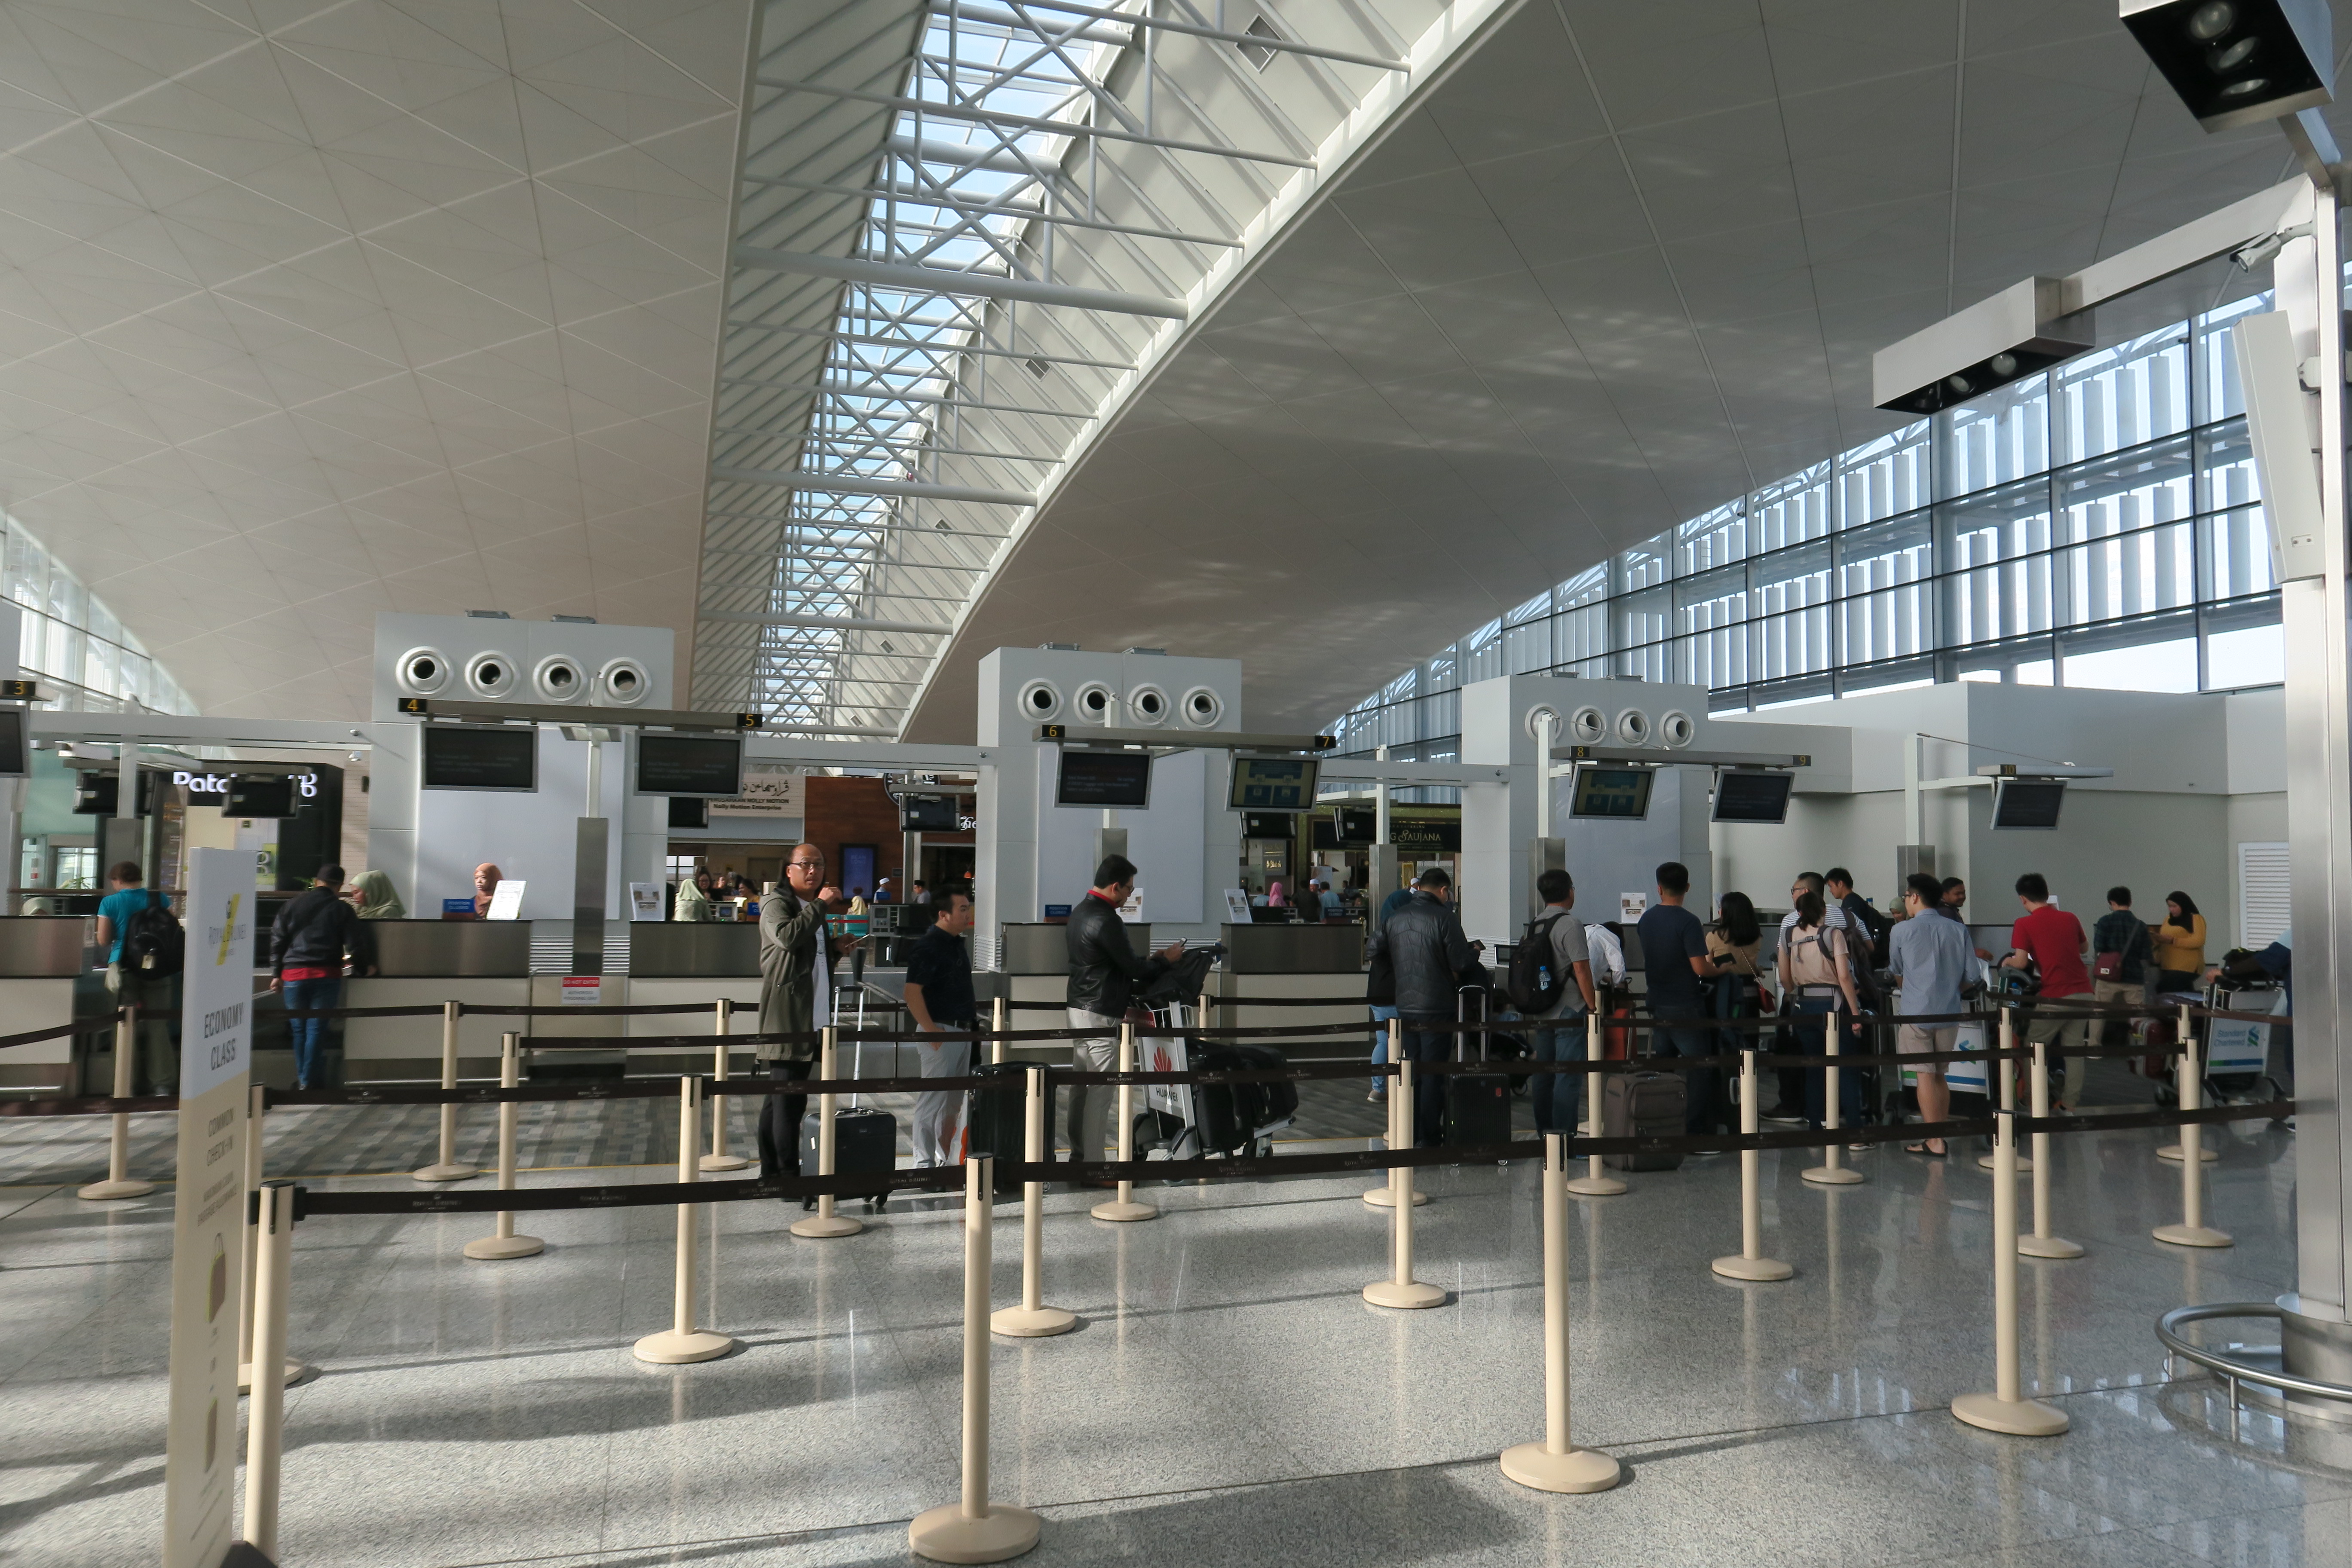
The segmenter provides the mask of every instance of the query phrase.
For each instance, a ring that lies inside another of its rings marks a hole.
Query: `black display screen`
[[[1727,771],[1717,776],[1712,818],[1716,822],[1769,824],[1784,824],[1794,780],[1791,773],[1769,772]]]
[[[225,816],[247,818],[282,819],[296,815],[295,781],[288,775],[235,775],[229,780],[221,808]]]
[[[0,777],[26,776],[29,772],[26,710],[17,707],[0,708]]]
[[[1237,756],[1233,760],[1228,807],[1245,811],[1307,812],[1314,809],[1319,776],[1318,760]]]
[[[739,797],[742,785],[742,741],[738,735],[640,734],[636,752],[636,793],[647,795],[692,796],[709,799]]]
[[[1997,784],[1991,826],[1993,829],[2012,830],[2021,829],[2045,830],[2057,828],[2067,784],[2063,780],[2003,779]]]
[[[429,724],[423,728],[422,788],[535,792],[539,737],[536,728],[457,726]]]
[[[1142,808],[1148,806],[1151,757],[1143,752],[1083,751],[1065,748],[1061,752],[1055,799],[1056,805],[1106,808]]]
[[[1645,819],[1655,772],[1651,769],[1583,765],[1574,772],[1570,802],[1570,816],[1575,818]]]
[[[933,795],[907,795],[900,800],[901,832],[955,832],[961,827],[959,804],[955,797]]]

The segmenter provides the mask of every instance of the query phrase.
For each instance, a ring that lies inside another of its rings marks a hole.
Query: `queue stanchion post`
[[[254,1356],[256,1364],[269,1365],[284,1362],[287,1344],[292,1242],[298,1189],[290,1179],[263,1181],[254,1200],[257,1208]],[[277,1556],[284,1413],[284,1382],[263,1380],[248,1400],[247,1475],[242,1538],[272,1560]]]
[[[1411,1164],[1391,1166],[1391,1277],[1368,1284],[1361,1293],[1370,1304],[1399,1310],[1418,1310],[1442,1305],[1446,1298],[1443,1289],[1413,1279],[1412,1189],[1410,1184]],[[1397,1074],[1391,1088],[1391,1125],[1395,1131],[1391,1152],[1404,1152],[1414,1145],[1413,1063],[1397,1062]]]
[[[1021,1555],[1037,1545],[1041,1521],[1035,1512],[1008,1504],[989,1501],[989,1353],[993,1158],[983,1154],[966,1163],[963,1373],[963,1406],[960,1500],[924,1510],[909,1523],[908,1542],[915,1554],[935,1561],[960,1563],[992,1563]]]
[[[1542,1441],[1519,1444],[1502,1451],[1499,1466],[1507,1478],[1535,1489],[1570,1494],[1597,1492],[1616,1486],[1622,1477],[1619,1462],[1605,1453],[1574,1447],[1570,1436],[1570,1354],[1567,1138],[1563,1133],[1546,1133],[1545,1166],[1542,1173],[1546,1436]]]
[[[2017,1217],[2017,1153],[2014,1110],[2005,1109],[1997,1113],[1994,1159],[1993,1229],[1996,1387],[1992,1393],[1972,1393],[1955,1397],[1950,1407],[1957,1419],[1985,1430],[2017,1436],[2055,1436],[2068,1430],[2069,1416],[2053,1405],[2023,1395],[2017,1294],[2018,1222]]]
[[[2014,1061],[2008,1054],[2016,1048],[2015,1007],[2004,1005],[2000,1010],[1999,1047],[2003,1056],[1989,1065],[1989,1070],[1998,1074],[1998,1110],[2012,1114],[2016,1111],[2015,1079],[2016,1075]],[[1990,1171],[1994,1168],[1997,1156],[1993,1152],[1979,1155],[1977,1163],[1979,1168]],[[2016,1166],[2021,1174],[2031,1172],[2032,1161],[2021,1156]]]
[[[1586,1196],[1621,1195],[1628,1190],[1626,1182],[1605,1173],[1601,1155],[1590,1155],[1586,1174],[1568,1180],[1564,1190],[1572,1194]],[[1584,1079],[1586,1109],[1585,1136],[1597,1139],[1603,1136],[1602,1091],[1607,1079],[1599,1073],[1588,1073]],[[1587,1013],[1587,1063],[1598,1063],[1602,1058],[1602,1035],[1598,1008]]]
[[[1118,1180],[1114,1199],[1095,1205],[1089,1212],[1096,1219],[1119,1223],[1132,1223],[1155,1219],[1160,1212],[1156,1206],[1134,1201],[1132,1180],[1123,1176]],[[1116,1102],[1119,1124],[1117,1135],[1118,1158],[1123,1164],[1133,1160],[1134,1085],[1124,1082],[1118,1086]],[[1125,1075],[1137,1071],[1134,1025],[1122,1021],[1118,1047],[1118,1070]]]
[[[1740,1254],[1716,1258],[1710,1266],[1716,1275],[1748,1282],[1769,1282],[1790,1279],[1794,1271],[1790,1264],[1761,1256],[1760,1150],[1744,1147],[1741,1152],[1742,1245]],[[1738,1083],[1741,1134],[1756,1135],[1759,1123],[1759,1100],[1755,1047],[1752,1044],[1742,1048]]]
[[[729,1152],[729,1116],[730,1043],[733,1001],[721,996],[714,1005],[716,1034],[719,1041],[715,1048],[711,1104],[710,1152],[700,1160],[700,1169],[705,1173],[722,1173],[743,1169],[751,1163],[745,1157]]]
[[[2202,1125],[2192,1121],[2180,1125],[2182,1157],[2180,1161],[2183,1220],[2179,1224],[2156,1226],[2151,1233],[2155,1239],[2178,1246],[2208,1248],[2228,1247],[2235,1245],[2231,1235],[2205,1225],[2202,1186]],[[2185,1037],[2179,1074],[2179,1109],[2192,1112],[2201,1108],[2201,1058],[2193,1037]]]
[[[835,1214],[835,1195],[828,1193],[818,1196],[815,1214],[793,1223],[789,1228],[793,1235],[807,1238],[836,1238],[858,1234],[866,1228],[861,1221]],[[829,1177],[836,1173],[835,1115],[837,1097],[829,1089],[819,1095],[818,1154],[818,1175]],[[821,1035],[819,1077],[829,1084],[836,1073],[836,1032],[835,1026],[827,1024]]]
[[[996,1037],[990,1042],[990,1061],[992,1065],[1001,1065],[1006,1060],[1007,1042],[1002,1037],[1008,1030],[1008,1006],[1006,998],[999,996],[993,999],[992,1006],[992,1032]]]
[[[453,1102],[439,1106],[437,1157],[434,1163],[411,1173],[414,1180],[430,1183],[452,1182],[473,1178],[480,1173],[478,1167],[457,1161],[455,1149],[457,1106]],[[459,1030],[463,1005],[455,999],[444,1002],[442,1018],[441,1089],[454,1091],[457,1085]]]
[[[2182,1047],[2179,1073],[2184,1076],[2190,1059],[2189,1044],[2193,1038],[2193,1018],[2189,1004],[2181,1003],[2179,1009],[2178,1032]],[[2185,1142],[2178,1142],[2158,1147],[2156,1156],[2161,1161],[2175,1163],[2183,1161]],[[2210,1163],[2219,1160],[2218,1152],[2203,1147],[2200,1139],[2200,1162]],[[2201,1081],[2199,1103],[2201,1103]]]
[[[246,1218],[242,1262],[244,1288],[240,1294],[238,1392],[250,1393],[254,1363],[253,1343],[258,1272],[261,1249],[259,1238],[259,1206],[254,1196],[265,1181],[263,1131],[268,1090],[262,1084],[251,1086],[246,1162]],[[288,1386],[303,1381],[315,1370],[290,1356],[284,1359],[283,1378]]]
[[[1402,1097],[1402,1079],[1391,1074],[1387,1096],[1388,1110],[1385,1141],[1391,1151],[1411,1146],[1411,1132],[1400,1133],[1399,1109]],[[1393,1168],[1387,1180],[1361,1194],[1364,1203],[1378,1207],[1392,1207],[1396,1202],[1399,1184]],[[1391,1019],[1388,1021],[1387,1063],[1391,1068],[1401,1070],[1402,1050],[1401,1020]],[[1406,1167],[1402,1189],[1411,1194],[1411,1202],[1417,1206],[1429,1203],[1429,1194],[1418,1190],[1411,1167]]]
[[[541,1237],[516,1235],[514,1212],[503,1209],[495,1215],[494,1235],[465,1244],[463,1256],[476,1260],[506,1260],[541,1254],[546,1246]],[[500,1192],[513,1191],[516,1184],[516,1148],[519,1103],[506,1099],[499,1104],[497,1185]],[[519,1086],[520,1033],[508,1031],[501,1037],[500,1087],[510,1089]]]
[[[2069,1259],[2082,1257],[2085,1249],[2078,1243],[2052,1234],[2051,1147],[2049,1133],[2037,1130],[2033,1134],[2031,1168],[2033,1218],[2032,1233],[2019,1238],[2018,1248],[2025,1256],[2052,1259]],[[2046,1042],[2036,1041],[2032,1047],[2031,1108],[2037,1121],[2050,1116],[2050,1078]]]
[[[1042,1280],[1044,1182],[1024,1178],[1023,1188],[1023,1303],[996,1311],[990,1320],[992,1331],[1011,1337],[1047,1337],[1066,1332],[1076,1324],[1075,1313],[1044,1304]],[[1042,1168],[1046,1156],[1045,1141],[1049,1099],[1045,1066],[1031,1063],[1025,1069],[1024,1156],[1033,1173]]]
[[[727,1354],[737,1342],[728,1335],[699,1329],[695,1322],[697,1283],[696,1219],[698,1205],[688,1203],[677,1206],[673,1324],[671,1330],[640,1338],[632,1348],[636,1359],[659,1364],[682,1364],[707,1361]],[[680,1078],[677,1182],[690,1185],[698,1180],[700,1079],[688,1075]]]
[[[1843,1016],[1833,1009],[1823,1019],[1824,1072],[1824,1131],[1833,1134],[1842,1131],[1842,1070],[1840,1064],[1844,1030]],[[1812,1185],[1839,1185],[1858,1184],[1865,1180],[1863,1173],[1843,1163],[1844,1152],[1834,1137],[1823,1147],[1823,1163],[1800,1172],[1801,1181]]]
[[[132,1179],[129,1174],[130,1113],[117,1110],[110,1118],[108,1176],[103,1180],[79,1187],[76,1197],[90,1201],[125,1200],[147,1195],[156,1190],[153,1183]],[[132,1098],[138,1008],[127,1005],[118,1010],[113,1047],[112,1097],[120,1100]]]

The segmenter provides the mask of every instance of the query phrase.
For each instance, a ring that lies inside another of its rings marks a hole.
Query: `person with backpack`
[[[172,1032],[176,1016],[176,982],[184,962],[184,935],[164,893],[144,888],[142,868],[135,862],[122,861],[110,868],[107,878],[113,890],[99,903],[97,943],[108,952],[107,984],[118,1005],[137,1006],[137,1060],[149,1095],[172,1095],[177,1092],[180,1068]]]
[[[1826,1029],[1838,1028],[1842,1052],[1846,1040],[1845,1020],[1861,1011],[1849,953],[1849,928],[1825,902],[1822,890],[1802,878],[1791,889],[1795,907],[1783,927],[1777,962],[1783,992],[1791,997],[1793,1055],[1826,1056]],[[1826,1073],[1807,1068],[1805,1074],[1806,1124],[1817,1130],[1826,1120]],[[1850,1127],[1860,1121],[1863,1110],[1863,1085],[1859,1072],[1844,1071],[1840,1074],[1841,1122]]]
[[[2106,891],[2108,912],[2096,921],[2092,930],[2094,999],[2102,1004],[2122,1003],[2144,1005],[2148,1000],[2148,983],[2157,972],[2154,948],[2147,926],[2133,912],[2131,889],[2119,884]],[[2132,1024],[2128,1018],[2109,1017],[2100,1020],[2100,1045],[2128,1045]]]
[[[346,959],[366,974],[375,973],[375,939],[373,931],[341,895],[345,868],[332,864],[319,868],[310,888],[281,908],[272,929],[272,992],[281,992],[289,1014],[338,1007]],[[319,1017],[289,1017],[297,1089],[319,1088],[319,1060],[329,1035],[329,1019]]]
[[[1585,1061],[1587,1054],[1586,1016],[1598,1005],[1585,928],[1572,914],[1576,895],[1571,877],[1562,869],[1546,869],[1538,879],[1537,892],[1545,901],[1544,911],[1529,922],[1507,969],[1504,990],[1521,1016],[1539,1021],[1534,1041],[1535,1061]],[[1536,1076],[1529,1094],[1538,1133],[1576,1131],[1584,1081],[1582,1074],[1548,1073]]]

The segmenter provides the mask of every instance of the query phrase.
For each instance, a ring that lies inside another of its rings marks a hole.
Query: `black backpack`
[[[1520,942],[1516,947],[1501,989],[1515,1009],[1524,1016],[1538,1016],[1557,1005],[1565,990],[1568,977],[1554,972],[1547,984],[1543,973],[1553,965],[1552,930],[1566,913],[1556,913],[1538,921],[1531,921]]]
[[[167,975],[180,973],[184,965],[184,931],[162,894],[150,889],[148,903],[132,912],[126,922],[121,947],[123,965],[148,974]]]

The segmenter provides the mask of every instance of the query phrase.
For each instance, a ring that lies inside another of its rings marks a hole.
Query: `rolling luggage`
[[[1603,1138],[1638,1137],[1679,1137],[1685,1132],[1687,1103],[1686,1081],[1679,1073],[1633,1072],[1607,1075],[1602,1091],[1602,1134]],[[1685,1160],[1682,1151],[1665,1152],[1605,1155],[1604,1163],[1612,1168],[1632,1171],[1676,1170]]]
[[[970,1069],[970,1076],[995,1080],[988,1089],[967,1090],[965,1121],[967,1158],[993,1155],[998,1161],[992,1186],[999,1195],[1017,1192],[1022,1184],[1013,1168],[1025,1154],[1027,1068],[1024,1064],[1009,1062],[999,1064],[980,1063]]]
[[[879,1174],[883,1181],[870,1192],[845,1192],[841,1197],[863,1196],[869,1209],[882,1207],[889,1194],[888,1178],[897,1169],[897,1129],[895,1116],[878,1110],[861,1109],[855,1094],[847,1106],[836,1107],[835,1121],[835,1174],[841,1175]],[[800,1172],[804,1178],[819,1175],[822,1112],[814,1107],[803,1115],[800,1136]],[[862,1077],[862,1041],[854,1051],[852,1079]],[[814,1197],[803,1199],[803,1208],[814,1208]]]
[[[1487,1147],[1509,1142],[1511,1127],[1511,1079],[1505,1073],[1452,1074],[1444,1077],[1445,1112],[1441,1142],[1461,1147]],[[1482,986],[1466,986],[1457,993],[1457,1020],[1463,1022],[1484,1021],[1486,990]],[[1456,1036],[1453,1058],[1458,1063],[1468,1060],[1470,1036]],[[1477,1035],[1479,1061],[1489,1060],[1487,1036]],[[1477,998],[1478,1019],[1470,1018],[1472,995]]]

